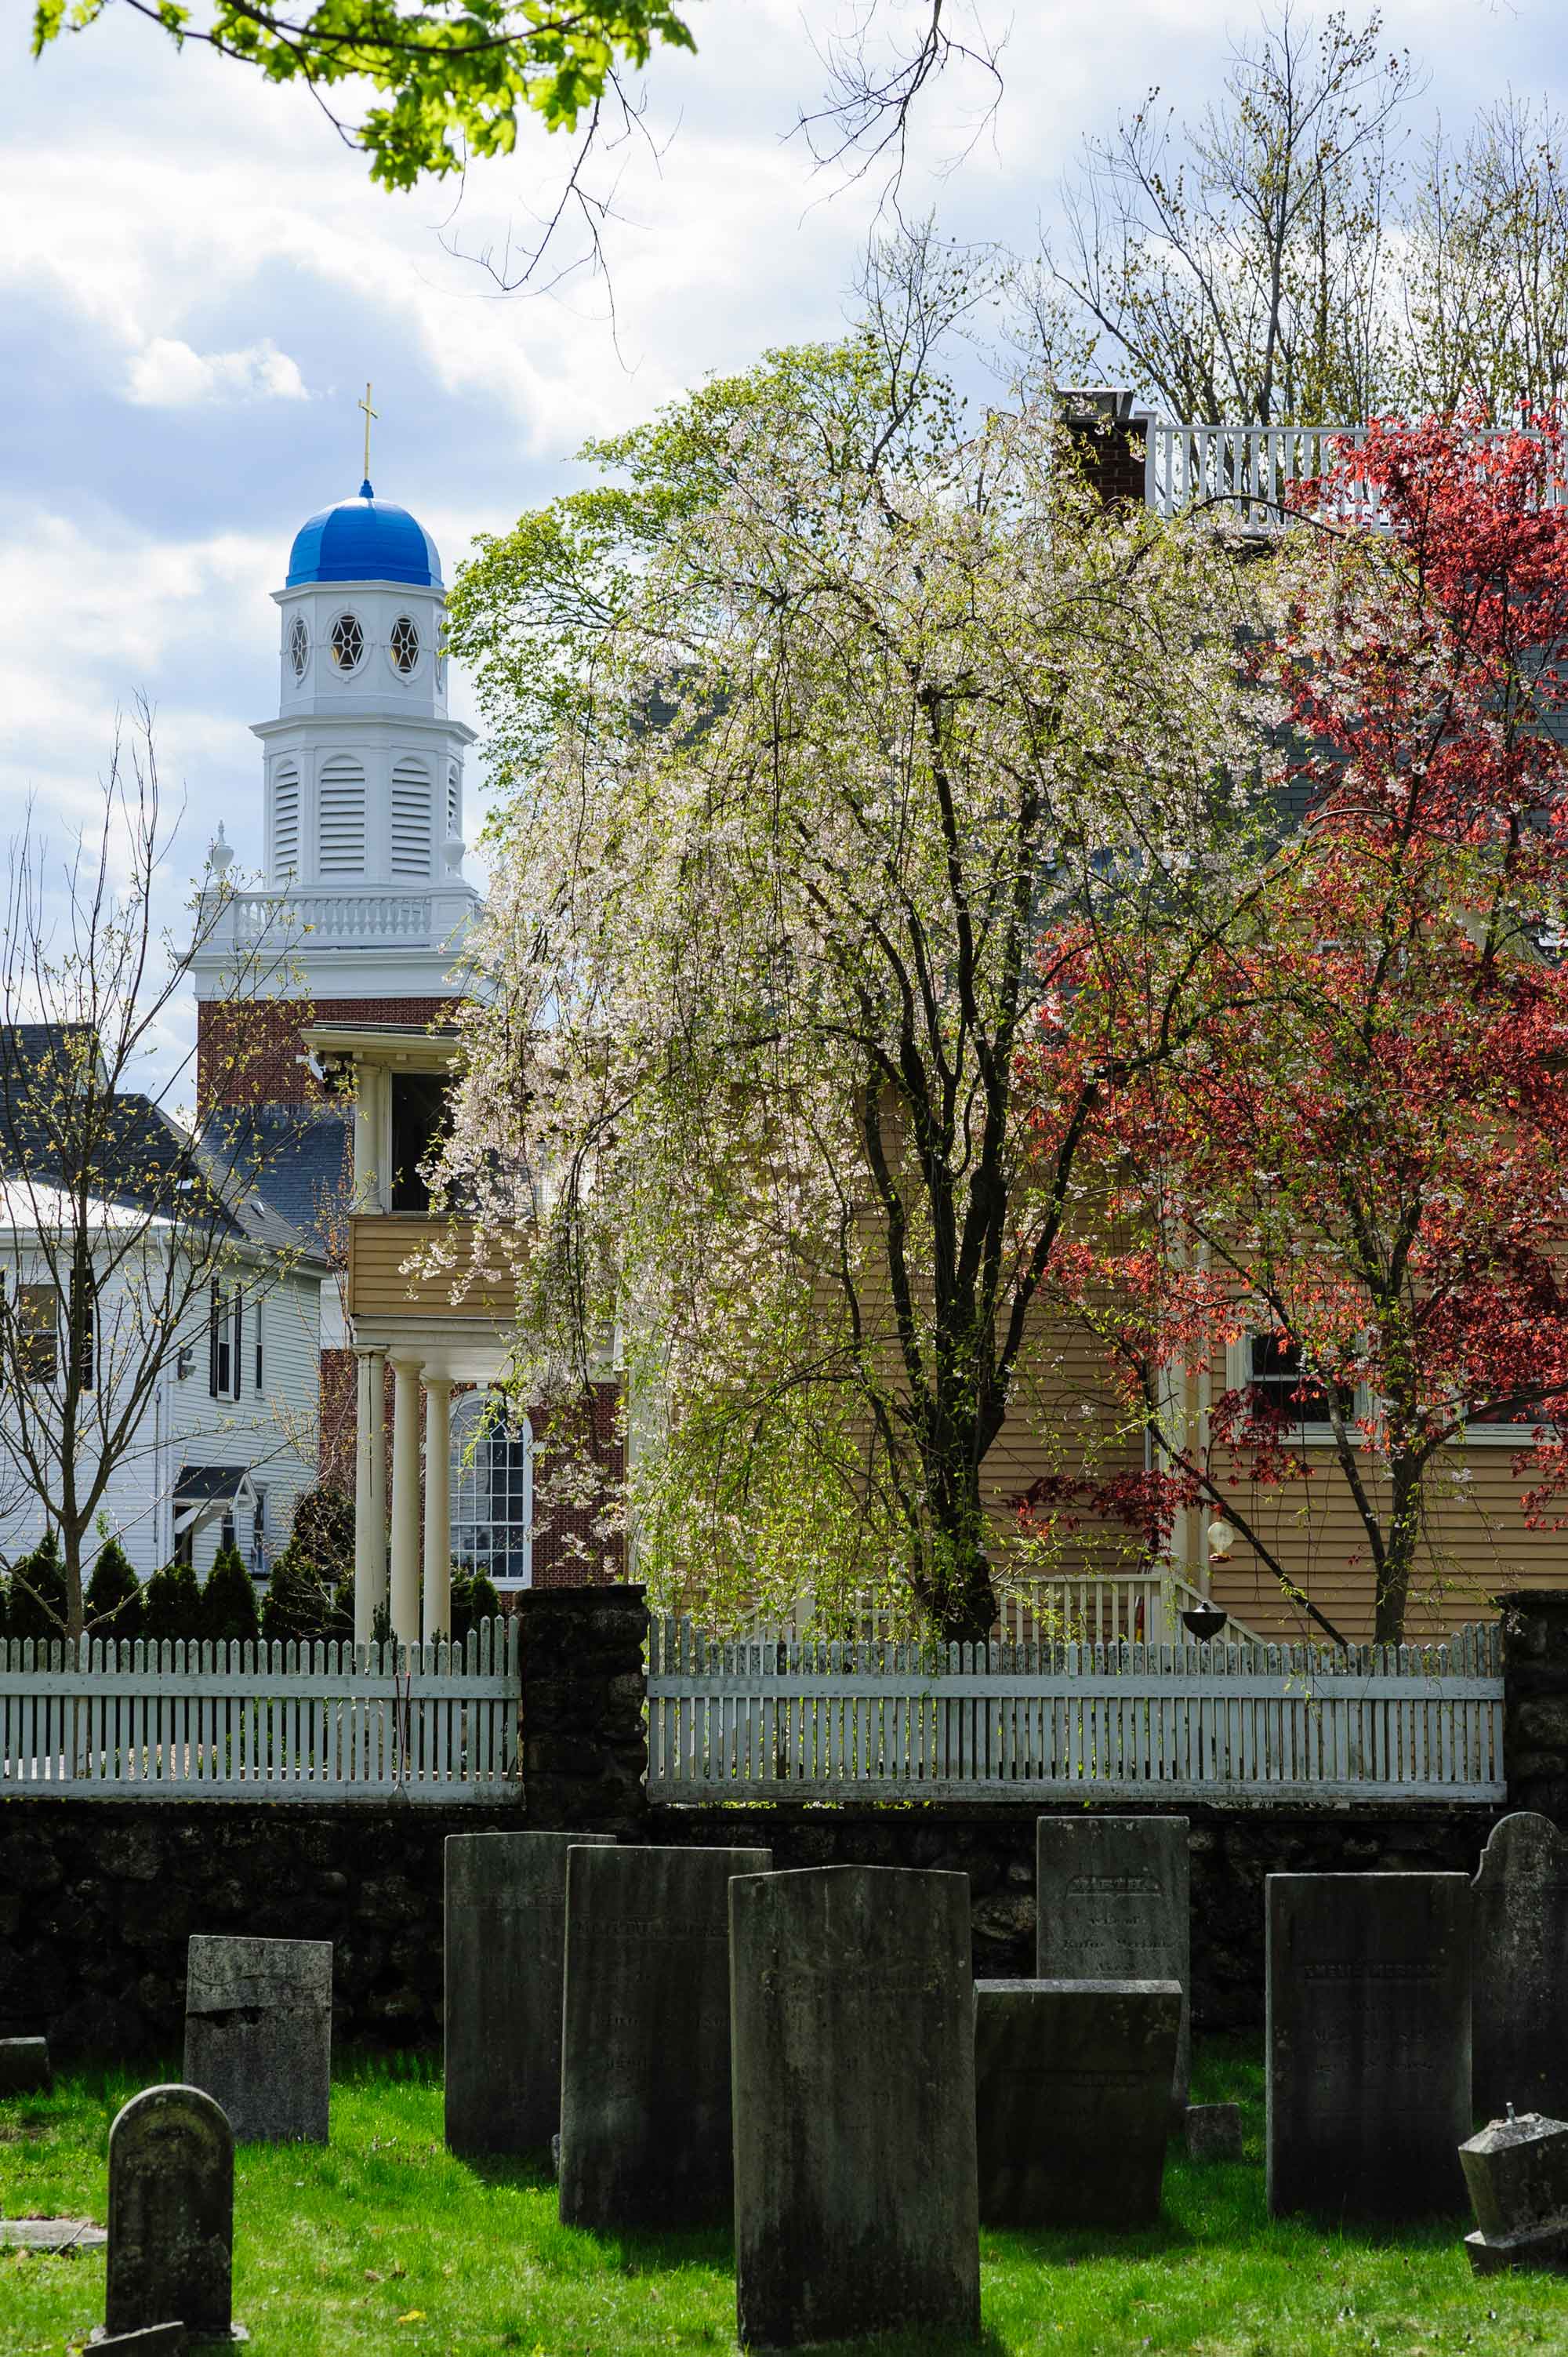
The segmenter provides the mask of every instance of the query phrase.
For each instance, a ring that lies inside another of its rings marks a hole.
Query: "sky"
[[[178,54],[156,28],[121,5],[33,65],[26,51],[30,0],[5,0],[0,20],[0,830],[11,841],[29,814],[57,863],[94,817],[119,716],[151,702],[165,793],[185,812],[172,870],[194,876],[220,816],[244,871],[261,857],[261,748],[248,728],[277,709],[277,589],[297,524],[359,486],[365,380],[374,382],[376,490],[410,507],[436,538],[448,578],[474,537],[587,478],[573,457],[585,437],[632,424],[711,371],[744,367],[766,347],[838,331],[875,210],[876,186],[841,188],[789,130],[823,88],[820,48],[865,0],[692,0],[698,56],[657,55],[647,79],[647,138],[623,149],[608,244],[613,290],[582,278],[551,295],[503,296],[472,256],[521,231],[560,178],[564,145],[528,128],[515,156],[403,197],[379,190],[303,91],[275,89],[194,47]],[[1054,0],[972,0],[1003,48],[1004,93],[988,124],[976,77],[940,85],[920,114],[902,200],[954,236],[1030,250],[1084,132],[1109,127],[1155,83],[1183,111],[1199,105],[1252,13],[1215,0],[1102,0],[1091,10]],[[1568,106],[1568,73],[1552,0],[1393,0],[1384,32],[1428,70],[1422,113],[1458,123],[1509,87]],[[193,1034],[194,1010],[182,999],[159,1037],[166,1060]],[[882,0],[890,28],[909,24],[917,0]],[[459,678],[454,708],[473,716]]]

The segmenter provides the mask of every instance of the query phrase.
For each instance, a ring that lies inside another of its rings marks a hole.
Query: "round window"
[[[393,623],[389,644],[392,662],[398,672],[405,675],[413,672],[419,658],[419,638],[415,622],[407,616],[402,616]]]
[[[350,672],[356,669],[362,659],[364,649],[363,632],[357,618],[349,612],[339,616],[333,626],[331,636],[333,660],[340,670]]]
[[[296,615],[294,619],[289,639],[289,657],[295,678],[303,678],[307,665],[309,654],[309,635],[303,617]]]

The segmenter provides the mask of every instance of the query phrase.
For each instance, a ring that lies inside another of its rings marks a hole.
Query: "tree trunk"
[[[1392,1507],[1383,1563],[1377,1582],[1373,1641],[1382,1645],[1402,1642],[1420,1524],[1421,1467],[1417,1461],[1397,1455],[1392,1462]]]

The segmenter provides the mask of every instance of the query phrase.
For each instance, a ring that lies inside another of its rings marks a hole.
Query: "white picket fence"
[[[650,1624],[649,1682],[649,1790],[661,1801],[697,1803],[721,1799],[1033,1798],[1071,1788],[1084,1796],[1254,1800],[1433,1798],[1487,1801],[1503,1799],[1501,1640],[1496,1624],[1470,1624],[1440,1646],[1337,1649],[1253,1644],[992,1646],[714,1644],[685,1620]]]
[[[74,1798],[333,1800],[395,1795],[448,1804],[518,1795],[520,1666],[515,1622],[484,1620],[462,1646],[291,1644],[0,1641],[0,1791],[66,1792]]]

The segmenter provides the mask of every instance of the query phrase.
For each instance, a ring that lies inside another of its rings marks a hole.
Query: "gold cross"
[[[356,405],[361,408],[365,415],[364,479],[368,481],[370,478],[371,422],[380,414],[371,406],[371,384],[367,382],[365,397],[361,403]]]

